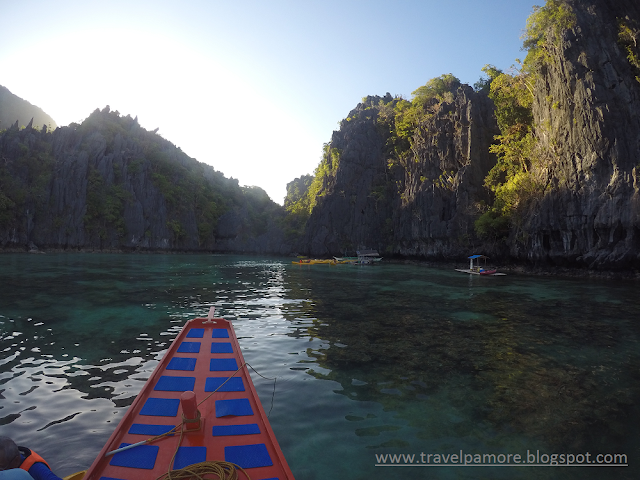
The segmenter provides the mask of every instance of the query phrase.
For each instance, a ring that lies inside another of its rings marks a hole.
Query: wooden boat
[[[470,264],[469,269],[455,269],[456,271],[475,275],[498,276],[504,276],[507,274],[497,272],[497,269],[493,268],[486,268],[486,263],[487,257],[483,255],[479,255],[475,254],[468,257]],[[480,260],[484,260],[484,267],[479,266]],[[478,260],[478,263],[474,265],[474,260]]]
[[[173,469],[173,478],[192,478],[188,475],[177,477],[174,470],[193,470],[202,475],[205,468],[234,468],[223,462],[234,464],[244,469],[251,479],[290,479],[294,478],[268,421],[250,377],[231,323],[223,319],[213,317],[213,308],[208,317],[189,320],[172,344],[84,477],[72,477],[87,480],[136,480],[157,479]]]

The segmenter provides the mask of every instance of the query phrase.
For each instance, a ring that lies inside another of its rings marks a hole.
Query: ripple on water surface
[[[220,256],[58,254],[36,255],[0,255],[0,400],[1,432],[40,452],[62,476],[89,466],[187,318],[206,315],[210,306],[233,322],[246,360],[261,374],[251,374],[275,432],[297,479],[343,478],[366,479],[400,477],[407,469],[375,467],[376,454],[395,453],[521,453],[537,449],[548,452],[625,452],[630,459],[640,457],[637,427],[640,366],[638,344],[640,309],[633,285],[592,281],[518,277],[483,278],[414,265],[336,266],[292,266],[290,259]],[[601,469],[438,468],[413,469],[412,478],[603,478]],[[606,469],[607,478],[637,478],[634,466],[624,469]]]

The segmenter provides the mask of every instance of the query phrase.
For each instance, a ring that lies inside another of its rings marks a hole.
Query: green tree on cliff
[[[474,85],[474,91],[482,91],[488,93],[490,90],[490,86],[493,80],[503,73],[503,71],[492,65],[488,64],[481,69],[486,74],[486,78],[481,77]]]
[[[445,74],[430,80],[424,85],[412,92],[414,96],[413,102],[417,104],[423,104],[435,98],[440,101],[444,100],[446,95],[451,93],[451,99],[453,93],[462,85],[459,79],[450,73],[449,74]]]
[[[494,192],[494,203],[476,222],[476,231],[481,237],[498,239],[508,236],[510,226],[520,217],[521,210],[527,207],[529,201],[542,193],[545,187],[533,173],[534,167],[540,162],[542,155],[535,135],[532,110],[535,82],[540,66],[551,61],[551,53],[559,41],[563,32],[575,24],[575,16],[567,3],[560,0],[548,0],[544,7],[534,7],[534,11],[527,21],[527,28],[523,36],[523,47],[528,53],[524,63],[510,73],[503,73],[491,78],[496,72],[490,65],[482,69],[491,77],[489,97],[494,101],[496,118],[501,134],[495,137],[497,143],[490,147],[490,151],[497,155],[497,162],[485,179],[485,185]]]

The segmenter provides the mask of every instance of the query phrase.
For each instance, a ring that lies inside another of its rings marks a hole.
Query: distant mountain
[[[97,109],[80,124],[74,123],[54,130],[12,126],[0,133],[0,249],[24,249],[36,246],[51,249],[190,251],[203,251],[286,254],[292,251],[281,226],[285,212],[260,187],[239,187],[238,180],[226,177],[212,167],[189,157],[171,142],[141,127],[136,118],[123,117],[107,108],[101,111]]]
[[[55,129],[58,125],[53,119],[40,108],[17,96],[12,93],[5,87],[0,85],[0,130],[4,130],[9,128],[18,120],[18,127],[26,126],[33,118],[33,126],[40,128],[45,125],[50,129]]]

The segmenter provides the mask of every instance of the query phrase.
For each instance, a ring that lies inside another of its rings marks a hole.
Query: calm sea
[[[511,275],[485,278],[426,266],[384,263],[372,266],[293,265],[290,259],[210,255],[0,254],[0,432],[41,453],[60,476],[69,474],[89,466],[187,318],[205,316],[212,305],[219,316],[233,321],[246,361],[265,377],[278,377],[275,383],[251,375],[285,456],[298,480],[412,478],[449,479],[505,478],[640,478],[640,346],[640,284],[630,282]],[[578,460],[595,459],[597,454],[626,454],[628,467],[592,466],[455,466],[449,464],[460,451],[464,454],[495,454],[497,461],[536,455],[551,463],[553,454],[571,454]],[[395,453],[402,463],[441,460],[441,466],[389,466]]]

